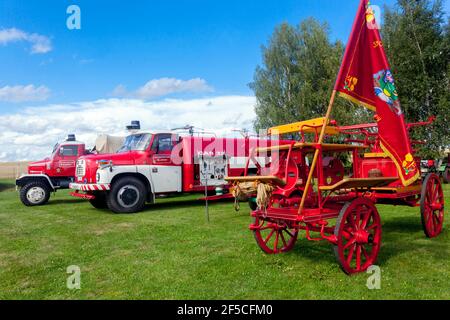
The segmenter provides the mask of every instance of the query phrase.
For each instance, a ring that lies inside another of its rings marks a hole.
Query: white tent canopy
[[[105,134],[100,134],[97,138],[95,142],[95,149],[99,154],[116,153],[120,148],[123,144],[125,137],[113,136]]]

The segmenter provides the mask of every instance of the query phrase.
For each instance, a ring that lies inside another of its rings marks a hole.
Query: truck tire
[[[123,177],[116,181],[113,185],[106,199],[107,201],[108,208],[115,213],[134,213],[138,212],[142,210],[145,204],[146,195],[147,191],[145,186],[143,182],[138,179],[134,177]]]
[[[106,192],[95,192],[92,194],[96,197],[94,199],[90,199],[89,201],[92,206],[97,209],[104,209],[108,208],[107,201],[107,196]]]
[[[37,206],[46,204],[50,197],[51,188],[45,183],[41,181],[34,181],[26,184],[20,190],[20,199],[22,203],[26,206]]]
[[[449,184],[450,182],[450,168],[446,168],[443,174],[443,179],[445,184]]]

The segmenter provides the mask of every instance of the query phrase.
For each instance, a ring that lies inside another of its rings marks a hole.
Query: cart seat
[[[282,187],[286,185],[286,182],[282,179],[278,177],[274,176],[244,176],[242,177],[227,177],[226,176],[225,181],[231,182],[235,182],[239,183],[244,182],[255,182],[257,181],[261,183],[268,183]]]
[[[380,177],[378,178],[350,178],[344,179],[333,185],[327,186],[321,186],[319,187],[321,191],[332,191],[346,189],[368,189],[376,187],[381,187],[386,186],[393,182],[398,180],[398,177]]]

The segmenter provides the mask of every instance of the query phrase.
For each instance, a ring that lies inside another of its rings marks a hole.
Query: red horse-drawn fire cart
[[[411,124],[405,124],[392,77],[383,49],[378,29],[367,0],[362,0],[327,113],[325,117],[277,127],[269,129],[269,135],[297,134],[299,140],[285,145],[255,149],[248,160],[248,165],[255,163],[259,174],[228,178],[238,189],[244,184],[253,184],[258,193],[258,208],[251,213],[255,220],[249,228],[254,232],[257,243],[264,252],[271,254],[287,252],[294,248],[300,229],[306,231],[307,240],[327,240],[333,244],[336,257],[344,272],[351,274],[364,271],[376,261],[381,243],[381,223],[376,204],[402,205],[420,208],[424,233],[430,238],[438,236],[442,232],[444,216],[444,197],[439,177],[435,174],[430,174],[420,181],[420,159],[414,156],[414,147],[421,142],[409,140],[408,132],[413,126],[428,125],[433,121]],[[376,123],[347,126],[338,126],[330,117],[336,93],[374,111]],[[351,172],[346,172],[344,165],[347,160],[351,165]],[[263,155],[267,158],[264,164],[257,162]]]

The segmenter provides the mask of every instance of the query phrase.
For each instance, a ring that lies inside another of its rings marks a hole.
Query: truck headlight
[[[100,178],[100,174],[98,171],[96,174],[96,181],[99,182]]]

